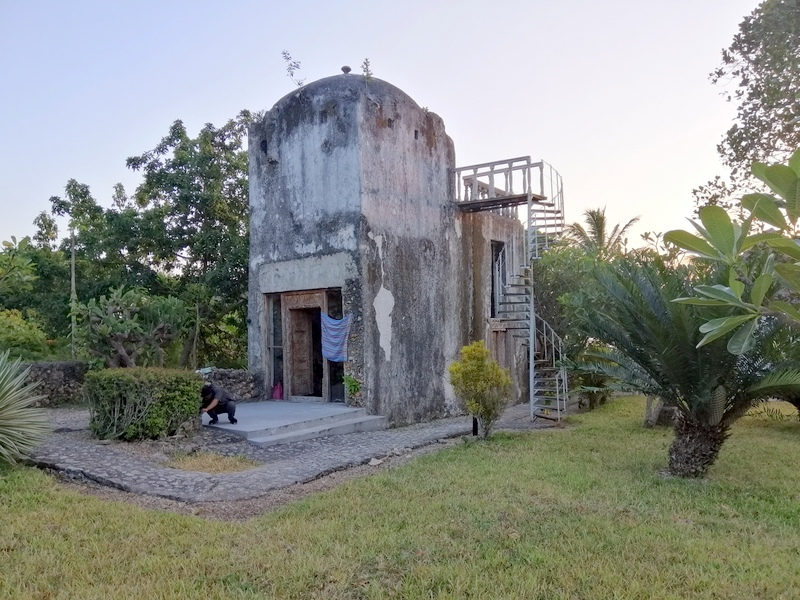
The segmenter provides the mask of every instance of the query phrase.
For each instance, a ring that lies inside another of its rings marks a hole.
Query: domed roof
[[[388,100],[407,102],[419,109],[419,105],[407,94],[399,88],[383,80],[373,77],[368,78],[362,75],[343,74],[324,78],[314,81],[296,89],[282,97],[274,106],[273,110],[278,109],[295,98],[304,96],[309,97],[324,97],[355,101],[363,95],[368,96],[383,105]]]

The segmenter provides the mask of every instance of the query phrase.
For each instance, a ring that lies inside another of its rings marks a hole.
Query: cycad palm
[[[600,267],[596,277],[608,300],[582,320],[581,327],[586,334],[608,346],[609,350],[584,357],[589,364],[581,368],[616,378],[628,387],[648,395],[660,397],[678,408],[679,413],[675,429],[676,437],[669,451],[669,472],[677,476],[692,477],[703,476],[715,460],[733,422],[757,401],[768,397],[800,394],[800,369],[791,363],[776,371],[764,351],[770,342],[764,335],[753,351],[741,356],[730,355],[721,339],[697,349],[701,336],[698,326],[715,316],[719,309],[684,305],[671,302],[674,298],[687,294],[691,285],[688,271],[666,267],[659,258],[638,261],[628,258]]]
[[[601,259],[607,258],[622,251],[626,241],[626,237],[631,227],[639,220],[638,216],[632,219],[623,226],[617,223],[609,233],[608,224],[604,208],[585,210],[584,215],[586,227],[577,222],[566,226],[565,233],[568,240]]]

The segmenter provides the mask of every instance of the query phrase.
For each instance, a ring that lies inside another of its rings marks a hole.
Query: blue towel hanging
[[[336,362],[347,362],[347,343],[352,315],[348,314],[341,320],[334,319],[326,314],[321,312],[322,354],[324,358]]]

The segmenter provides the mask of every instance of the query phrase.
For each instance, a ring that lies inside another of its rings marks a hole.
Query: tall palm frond
[[[595,254],[601,258],[605,258],[621,251],[624,247],[626,237],[631,227],[639,220],[638,216],[632,219],[624,225],[616,224],[609,234],[605,207],[601,209],[589,209],[583,213],[587,227],[585,228],[578,222],[566,226],[565,232],[568,239],[588,252]]]
[[[741,415],[742,409],[762,398],[785,394],[800,394],[799,365],[784,365],[779,374],[765,349],[769,347],[769,335],[762,335],[754,350],[742,356],[731,356],[722,340],[696,348],[702,336],[698,327],[708,319],[726,315],[726,308],[693,306],[673,303],[673,299],[687,293],[692,285],[685,270],[668,268],[659,258],[644,259],[622,259],[598,267],[597,278],[608,299],[580,324],[586,334],[610,347],[602,356],[587,356],[581,368],[615,377],[630,388],[651,396],[658,396],[679,409],[689,420],[701,423],[728,423]]]

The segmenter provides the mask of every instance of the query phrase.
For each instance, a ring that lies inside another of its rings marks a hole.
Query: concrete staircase
[[[334,403],[308,402],[267,401],[238,404],[236,414],[238,424],[228,424],[224,413],[217,424],[211,426],[245,438],[252,444],[263,447],[333,435],[382,430],[387,429],[388,417],[367,415],[365,409]],[[207,426],[208,419],[205,415],[202,419]]]

